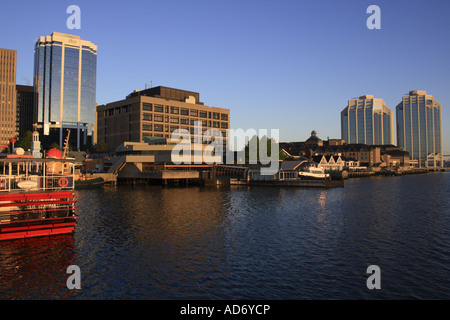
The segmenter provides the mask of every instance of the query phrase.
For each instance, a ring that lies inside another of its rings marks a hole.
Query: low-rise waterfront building
[[[379,170],[376,168],[397,166],[408,167],[411,165],[409,153],[401,148],[391,144],[385,145],[348,144],[342,139],[331,139],[323,140],[318,137],[316,131],[312,131],[310,138],[303,142],[288,142],[280,143],[280,152],[284,154],[288,160],[296,160],[305,157],[310,159],[321,166],[324,170],[331,171],[340,171],[344,170],[359,171],[363,169]]]
[[[316,155],[311,158],[313,162],[317,163],[317,166],[323,169],[328,172],[331,171],[341,171],[345,170],[350,171],[357,171],[366,170],[368,167],[361,166],[359,161],[353,158],[343,156],[340,154],[335,155]]]
[[[330,156],[339,155],[356,160],[362,165],[370,168],[377,167],[382,163],[381,156],[381,148],[377,146],[374,146],[362,144],[344,144],[346,145],[332,146],[325,146],[319,147],[315,149],[315,153],[318,155]]]
[[[297,159],[300,157],[306,157],[308,158],[315,154],[314,150],[318,147],[322,147],[324,145],[328,144],[318,137],[317,132],[313,130],[310,137],[307,140],[298,142],[285,142],[279,143],[280,152],[284,153],[285,156],[289,159]]]
[[[206,155],[205,150],[208,146],[203,144],[191,145],[191,154],[186,157],[182,163],[179,163],[177,156],[181,154],[173,151],[177,143],[169,138],[161,137],[146,137],[144,142],[124,142],[115,149],[115,156],[111,158],[112,165],[107,172],[117,174],[118,179],[141,180],[164,182],[171,180],[181,181],[204,179],[210,178],[212,169],[216,160],[215,155]]]

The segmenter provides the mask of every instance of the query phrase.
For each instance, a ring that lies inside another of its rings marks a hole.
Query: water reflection
[[[66,271],[68,266],[76,263],[76,252],[74,244],[74,239],[72,235],[58,235],[58,236],[19,240],[9,241],[5,241],[1,243],[0,266],[0,281],[1,285],[0,298],[5,299],[21,299],[25,298],[42,299],[69,298],[72,294],[67,290],[66,283],[67,276]]]
[[[347,180],[345,188],[329,189],[276,188],[266,187],[188,188],[145,186],[107,188],[77,191],[78,225],[74,235],[4,242],[0,250],[1,284],[0,297],[4,299],[42,298],[67,299],[283,299],[448,298],[450,290],[450,174]],[[373,292],[366,289],[366,267],[371,264],[378,264],[382,271],[382,291]],[[66,288],[66,268],[73,263],[81,268],[82,290],[71,291]]]

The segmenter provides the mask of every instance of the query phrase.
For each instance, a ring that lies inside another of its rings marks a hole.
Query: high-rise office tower
[[[428,95],[426,91],[417,90],[409,92],[409,96],[404,96],[401,102],[396,106],[397,122],[397,134],[398,146],[402,148],[410,153],[411,161],[421,167],[443,167],[443,156],[441,105],[436,101],[432,95]]]
[[[341,137],[348,144],[387,145],[394,144],[394,119],[393,112],[387,107],[382,99],[376,99],[371,95],[364,95],[355,100],[349,100],[346,108],[341,113]]]
[[[11,139],[17,137],[16,126],[16,70],[17,52],[14,50],[4,49],[0,49],[0,125],[0,150],[8,147]]]
[[[17,101],[17,118],[16,125],[19,137],[19,138],[23,138],[26,132],[29,131],[33,132],[34,102],[34,90],[33,86],[23,85],[16,85]]]
[[[71,135],[71,145],[79,149],[90,141],[92,134],[92,128],[95,123],[97,46],[88,41],[82,40],[77,36],[54,32],[49,36],[43,36],[36,41],[35,52],[34,84],[36,93],[36,114],[35,119],[44,134],[43,141],[60,143],[61,148],[66,134],[66,129],[76,130]]]

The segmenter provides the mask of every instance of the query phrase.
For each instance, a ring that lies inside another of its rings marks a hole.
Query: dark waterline
[[[182,188],[146,186],[108,188],[76,191],[79,218],[76,232],[72,235],[4,242],[0,243],[0,299],[7,299],[298,299],[450,299],[450,172],[394,177],[347,179],[345,188],[327,189],[253,187],[209,188]],[[381,290],[369,290],[366,285],[368,265],[378,265],[381,270]],[[75,264],[81,268],[81,290],[68,290],[66,268]]]

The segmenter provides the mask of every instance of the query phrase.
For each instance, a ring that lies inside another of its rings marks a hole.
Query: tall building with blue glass
[[[93,143],[92,138],[95,124],[96,108],[96,78],[97,56],[97,46],[90,42],[83,40],[78,36],[54,32],[49,36],[42,36],[36,41],[35,48],[34,77],[34,84],[36,96],[35,113],[35,122],[42,131],[45,140],[52,142],[57,142],[61,147],[67,134],[67,130],[71,130],[70,141],[72,147],[80,150],[88,143]]]
[[[348,105],[341,113],[341,138],[348,144],[386,145],[394,144],[394,118],[392,110],[387,107],[382,99],[376,99],[371,95],[365,95],[356,99],[348,101]]]
[[[409,152],[412,163],[420,167],[443,167],[443,153],[441,105],[436,101],[432,95],[428,95],[426,91],[418,90],[410,91],[409,96],[404,96],[401,102],[396,106],[397,122],[397,136],[398,146]]]

